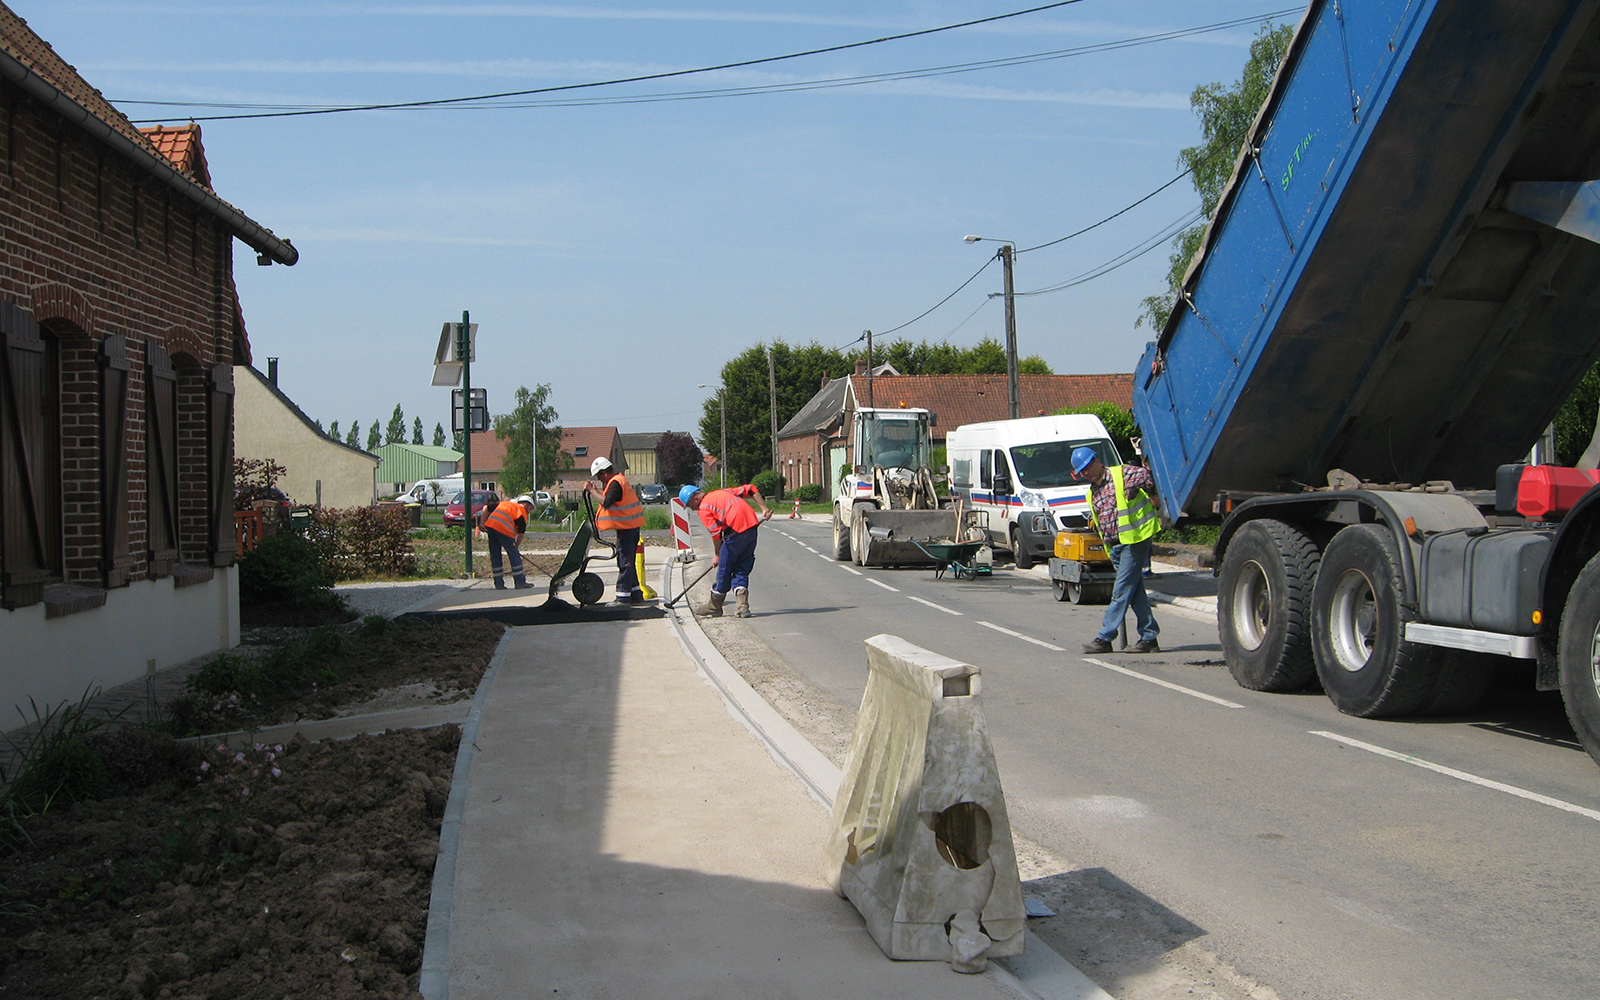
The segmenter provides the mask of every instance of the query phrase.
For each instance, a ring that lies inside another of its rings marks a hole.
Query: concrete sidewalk
[[[539,995],[592,998],[917,997],[931,998],[1106,997],[1035,939],[1028,959],[975,976],[954,974],[945,963],[894,963],[883,956],[851,904],[828,890],[820,859],[829,815],[819,800],[837,790],[837,770],[761,703],[741,706],[729,697],[729,685],[744,683],[725,663],[700,668],[710,646],[659,618],[529,626],[510,631],[470,711],[441,846],[421,987],[428,1000],[498,1000]],[[498,595],[475,590],[444,596],[432,610],[543,601],[542,591]],[[778,761],[800,758],[805,781]]]

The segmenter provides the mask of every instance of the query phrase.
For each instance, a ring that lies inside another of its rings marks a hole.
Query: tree
[[[670,431],[661,436],[655,448],[659,481],[674,490],[684,485],[699,482],[704,468],[703,453],[690,436]]]
[[[1557,461],[1564,466],[1578,467],[1597,432],[1597,419],[1600,415],[1600,364],[1586,373],[1555,417],[1554,422]]]
[[[420,417],[416,417],[413,424],[412,439],[411,443],[414,445],[425,445],[423,424]]]
[[[326,432],[320,419],[319,419],[314,422],[316,430],[320,434],[325,434]]]
[[[432,444],[436,447],[444,447],[446,442],[446,435],[441,423],[436,423],[433,435]]]
[[[515,392],[515,407],[511,413],[493,417],[493,428],[497,438],[508,443],[500,479],[506,492],[512,495],[528,492],[555,484],[558,470],[571,467],[571,457],[560,450],[562,428],[555,422],[560,418],[549,402],[550,384],[539,384],[532,390],[521,386]],[[532,483],[532,450],[535,422],[537,420],[537,484]]]
[[[359,435],[360,424],[358,420],[352,423],[346,439],[346,444],[352,447],[359,447],[360,440]]]
[[[327,433],[329,437],[335,440],[343,440],[340,429],[339,421],[335,420],[330,425]]]
[[[985,338],[970,348],[957,347],[946,342],[935,344],[897,340],[874,349],[874,366],[888,361],[899,373],[908,375],[965,374],[1003,374],[1007,371],[1003,344],[993,338]],[[1038,354],[1019,358],[1018,369],[1021,374],[1053,374],[1050,366]]]
[[[1231,84],[1216,82],[1199,86],[1191,94],[1191,107],[1201,122],[1203,142],[1180,151],[1178,163],[1188,169],[1208,220],[1216,210],[1243,144],[1248,140],[1250,128],[1270,92],[1272,82],[1288,50],[1294,27],[1286,24],[1275,28],[1263,23],[1250,47],[1250,53],[1239,80]],[[1184,274],[1200,245],[1205,229],[1204,222],[1182,232],[1169,259],[1168,291],[1144,299],[1137,326],[1148,322],[1154,330],[1163,328],[1181,291]]]
[[[386,427],[384,443],[388,444],[405,443],[405,423],[401,406],[398,402]]]
[[[366,442],[366,450],[369,452],[375,451],[377,447],[381,444],[381,433],[379,423],[375,419],[369,427]]]
[[[1057,410],[1056,415],[1083,413],[1096,415],[1106,428],[1118,450],[1125,460],[1133,458],[1135,454],[1131,441],[1132,437],[1139,435],[1139,430],[1130,412],[1110,402],[1101,402],[1082,406]]]

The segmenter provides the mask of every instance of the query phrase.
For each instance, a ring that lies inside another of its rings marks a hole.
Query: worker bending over
[[[679,499],[684,505],[697,513],[711,535],[713,542],[713,567],[718,570],[708,602],[693,609],[696,614],[708,617],[721,617],[725,600],[731,588],[736,600],[735,617],[749,617],[749,577],[754,564],[758,524],[771,518],[772,513],[754,486],[747,484],[728,489],[714,490],[708,493],[692,485],[683,486]],[[762,511],[759,520],[745,499],[752,496]]]
[[[491,509],[487,504],[478,515],[479,534],[488,536],[491,566],[496,589],[505,589],[502,560],[502,550],[508,553],[513,573],[515,589],[528,589],[532,586],[526,580],[520,550],[533,504],[531,497],[524,495],[514,500],[500,502]]]

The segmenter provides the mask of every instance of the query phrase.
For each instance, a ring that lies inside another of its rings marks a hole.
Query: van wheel
[[[1559,667],[1560,687],[1568,717],[1580,741],[1591,757],[1600,763],[1600,556],[1595,556],[1580,572],[1569,593],[1567,605],[1563,612],[1559,640]]]
[[[1013,526],[1010,530],[1010,541],[1015,567],[1020,570],[1026,570],[1032,568],[1035,564],[1031,554],[1027,553],[1020,542],[1018,530]]]
[[[1291,691],[1303,688],[1316,674],[1310,631],[1310,603],[1320,557],[1315,545],[1301,530],[1279,520],[1265,519],[1245,523],[1230,542],[1218,576],[1218,634],[1230,672],[1241,687],[1263,691]]]
[[[851,550],[849,530],[843,521],[840,511],[840,505],[835,504],[833,510],[832,527],[833,531],[832,540],[832,554],[834,559],[838,561],[846,561],[851,559]]]
[[[1313,591],[1312,606],[1313,653],[1316,671],[1326,693],[1341,712],[1361,717],[1391,717],[1414,713],[1430,695],[1438,679],[1440,660],[1437,648],[1408,642],[1403,637],[1405,625],[1416,615],[1401,606],[1400,558],[1395,541],[1387,526],[1363,523],[1340,530],[1324,550]]]

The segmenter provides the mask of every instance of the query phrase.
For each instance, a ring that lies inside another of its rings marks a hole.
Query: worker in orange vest
[[[636,552],[645,518],[642,502],[625,476],[615,470],[610,460],[603,456],[595,459],[591,466],[591,480],[585,482],[585,489],[599,499],[599,509],[596,515],[596,529],[601,530],[615,530],[617,534],[617,552],[618,575],[614,604],[629,605],[643,603],[644,599],[636,568]]]
[[[712,564],[718,571],[707,602],[692,609],[695,614],[705,617],[721,617],[726,597],[731,590],[735,598],[734,617],[750,617],[749,594],[749,578],[754,565],[758,525],[773,516],[758,490],[751,484],[706,492],[690,484],[681,489],[679,499],[687,508],[696,512],[712,536],[714,546]],[[762,511],[759,519],[744,498],[752,498]]]
[[[496,589],[506,589],[503,573],[502,549],[508,554],[513,574],[515,589],[530,589],[532,585],[526,581],[520,550],[533,503],[532,499],[525,495],[510,501],[501,501],[491,510],[486,504],[478,517],[480,534],[486,534],[489,542],[491,568]]]

